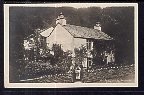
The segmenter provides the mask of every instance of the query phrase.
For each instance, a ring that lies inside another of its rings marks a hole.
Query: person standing
[[[109,52],[107,55],[107,64],[111,63],[111,54]]]
[[[81,76],[81,69],[78,65],[78,68],[77,66],[75,72],[76,76],[76,80],[80,80]]]
[[[111,59],[112,63],[115,63],[115,56],[114,51],[111,51]]]

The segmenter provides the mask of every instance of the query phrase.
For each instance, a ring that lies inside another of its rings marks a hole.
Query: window
[[[89,39],[88,38],[86,43],[87,47],[87,50],[92,50],[93,46],[93,41]]]
[[[93,63],[92,58],[87,58],[87,63],[88,67],[92,66]]]

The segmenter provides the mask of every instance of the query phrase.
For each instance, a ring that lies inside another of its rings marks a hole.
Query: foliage
[[[83,44],[81,47],[77,48],[74,49],[75,55],[75,64],[78,65],[82,65],[82,63],[84,60],[85,57],[86,59],[87,55],[87,50],[85,46]]]
[[[93,51],[92,49],[91,53],[93,56],[93,63],[99,65],[103,65],[107,63],[105,61],[104,63],[105,56],[104,52],[105,54],[105,50],[108,54],[109,53],[113,50],[115,53],[115,45],[114,41],[109,41],[101,40],[97,40],[99,41],[94,41]]]
[[[47,48],[43,49],[42,50],[41,54],[39,54],[38,59],[37,61],[27,60],[25,60],[25,62],[28,61],[27,62],[26,66],[22,67],[24,68],[19,71],[22,73],[18,74],[22,77],[20,78],[30,78],[39,77],[45,75],[49,75],[62,74],[60,73],[65,74],[68,70],[69,72],[69,69],[72,64],[72,60],[71,53],[72,55],[71,51],[68,51],[64,52],[61,47],[61,46],[57,44],[53,44],[52,50],[54,53],[54,54],[53,56],[50,52],[50,49]],[[20,65],[19,63],[18,65]]]
[[[43,76],[48,75],[63,74],[65,74],[65,69],[56,65],[54,66],[49,63],[50,62],[44,63],[40,62],[42,63],[38,62],[29,62],[25,67],[21,73],[20,77],[21,79],[34,78]]]
[[[64,52],[59,44],[54,44],[52,48],[52,50],[54,53],[54,55],[51,54],[49,48],[44,48],[43,46],[42,52],[37,51],[38,53],[32,49],[30,50],[24,50],[23,48],[23,54],[26,55],[30,59],[26,60],[25,61],[25,56],[24,58],[20,60],[20,59],[15,58],[12,62],[16,64],[12,65],[10,63],[10,81],[18,81],[19,79],[23,79],[39,77],[45,75],[50,75],[61,74],[65,74],[69,69],[72,64],[72,55],[71,51],[68,51]],[[37,60],[35,62],[34,58],[35,60],[34,56],[36,56]],[[42,48],[37,49],[39,50]]]
[[[57,64],[62,62],[62,59],[64,51],[62,50],[61,45],[57,44],[53,44],[52,49],[52,50],[54,53],[54,62],[53,63]]]
[[[63,66],[61,67],[65,68],[69,69],[72,64],[72,52],[70,51],[63,51],[61,47],[61,45],[57,44],[53,44],[52,50],[54,53],[54,57],[53,55],[54,58],[52,63],[55,64],[59,65],[57,66]]]

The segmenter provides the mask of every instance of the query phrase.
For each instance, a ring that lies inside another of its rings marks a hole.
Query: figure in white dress
[[[108,53],[107,56],[107,64],[111,63],[111,54]]]
[[[115,63],[115,56],[114,51],[111,51],[111,62],[114,63]]]
[[[76,67],[75,74],[76,72],[76,79],[80,79],[81,75],[80,76],[81,68],[79,67],[80,66]]]
[[[115,61],[115,58],[114,53],[112,50],[111,52],[107,54],[107,64],[112,63],[116,62]]]

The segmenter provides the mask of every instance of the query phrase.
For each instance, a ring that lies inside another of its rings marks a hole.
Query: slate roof
[[[72,25],[67,24],[67,25],[61,27],[64,27],[73,37],[84,38],[101,39],[104,40],[112,40],[114,39],[103,32],[98,30],[85,27],[78,26]]]

